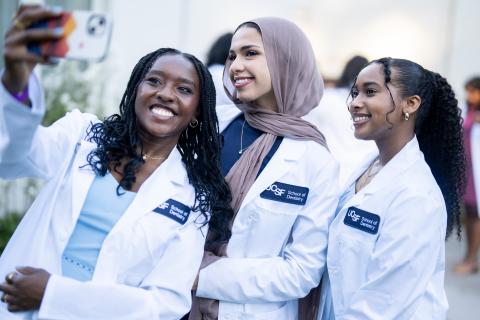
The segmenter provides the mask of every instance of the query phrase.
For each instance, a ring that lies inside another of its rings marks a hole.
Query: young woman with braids
[[[45,30],[25,30],[30,23],[59,14],[39,6],[22,6],[7,34],[4,51],[5,67],[0,88],[0,176],[8,179],[29,176],[44,178],[47,182],[15,232],[0,259],[0,276],[6,280],[1,285],[0,319],[178,319],[189,310],[191,301],[190,291],[201,262],[208,224],[209,239],[205,247],[213,252],[230,237],[228,225],[231,218],[230,194],[219,167],[220,145],[215,107],[214,84],[205,66],[192,56],[173,49],[160,49],[146,55],[135,66],[120,104],[120,112],[100,122],[95,116],[74,110],[48,128],[40,126],[44,105],[40,84],[32,73],[35,64],[48,62],[48,57],[38,57],[27,53],[26,45],[29,40],[45,41],[58,38],[58,34]]]
[[[384,58],[372,62],[360,72],[351,91],[352,100],[349,107],[355,129],[354,133],[357,138],[376,141],[378,152],[367,159],[352,176],[340,201],[336,216],[330,228],[327,261],[329,280],[324,282],[320,319],[445,319],[448,305],[444,289],[445,249],[445,238],[453,232],[460,234],[459,220],[465,172],[461,113],[451,87],[442,76],[408,60]]]

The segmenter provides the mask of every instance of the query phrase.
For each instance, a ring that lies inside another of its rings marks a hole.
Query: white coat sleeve
[[[40,125],[45,111],[44,100],[41,86],[37,78],[33,74],[29,80],[29,94],[32,105],[31,109],[18,101],[0,84],[0,177],[4,179],[13,179],[25,177],[37,177],[47,179],[54,175],[65,159],[65,154],[78,139],[92,121],[98,121],[95,116],[81,113],[76,109],[47,128]]]
[[[202,259],[206,231],[206,227],[199,228],[199,224],[191,223],[186,227],[182,228],[171,241],[157,264],[141,283],[139,287],[135,287],[119,284],[103,284],[98,282],[81,282],[68,278],[55,275],[50,276],[39,312],[39,319],[68,319],[72,320],[95,319],[116,319],[120,320],[141,319],[178,320],[190,310],[191,304],[191,289]]]
[[[196,296],[240,303],[277,302],[300,298],[308,294],[311,289],[317,286],[325,269],[328,229],[333,217],[338,201],[338,166],[332,159],[320,170],[314,179],[315,183],[310,189],[310,199],[295,221],[289,239],[282,256],[265,258],[223,258],[213,263],[200,271]]]
[[[416,307],[412,307],[424,294],[434,272],[440,251],[445,240],[445,229],[446,213],[440,199],[433,201],[424,197],[414,196],[400,197],[390,207],[367,269],[366,282],[354,293],[350,302],[346,307],[342,320],[377,319],[410,319]]]

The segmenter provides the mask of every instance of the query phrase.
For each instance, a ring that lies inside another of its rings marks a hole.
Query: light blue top
[[[121,195],[117,195],[117,189],[118,183],[111,173],[107,173],[104,177],[100,176],[96,176],[89,190],[78,219],[76,225],[62,256],[62,272],[64,276],[83,281],[91,280],[96,264],[98,256],[104,240],[110,231],[128,207],[135,197],[136,193],[127,191],[121,188]]]

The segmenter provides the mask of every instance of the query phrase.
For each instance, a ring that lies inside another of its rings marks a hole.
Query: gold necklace
[[[383,167],[384,166],[379,165],[380,163],[379,157],[377,157],[371,164],[367,170],[366,173],[367,178],[369,178],[377,174]],[[372,173],[372,171],[374,167],[379,167],[379,169]]]
[[[384,167],[379,165],[379,169],[372,173],[372,169],[376,166],[378,166],[377,163],[381,163],[379,161],[379,157],[377,157],[369,166],[365,172],[360,177],[355,184],[355,188],[356,192],[357,192],[363,188],[364,186],[368,184],[373,177],[374,176]]]
[[[147,160],[151,159],[152,160],[164,160],[167,158],[165,157],[159,157],[151,156],[147,154],[143,154],[142,157],[144,161]]]

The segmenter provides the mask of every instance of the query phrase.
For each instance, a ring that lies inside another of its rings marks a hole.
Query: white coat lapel
[[[222,132],[241,112],[242,111],[233,104],[230,105],[225,105],[217,106],[216,110],[219,123],[219,131]]]
[[[113,234],[127,225],[132,225],[138,219],[172,197],[186,184],[188,184],[188,178],[179,152],[175,147],[163,164],[155,170],[151,176],[142,184],[135,198],[111,231],[110,233]]]
[[[412,165],[418,159],[421,154],[419,147],[418,141],[415,136],[411,141],[406,144],[399,153],[398,153],[388,162],[365,188],[360,191],[360,193],[364,193],[366,195],[373,194],[392,182],[399,175]]]
[[[242,203],[241,208],[257,197],[269,186],[288,172],[290,167],[302,157],[306,149],[306,145],[303,143],[299,143],[293,139],[284,138],[278,149],[268,164],[257,178],[245,197]]]
[[[71,223],[74,224],[78,218],[81,208],[82,208],[90,187],[94,179],[95,174],[86,160],[88,155],[97,145],[88,141],[82,140],[78,148],[72,167],[72,202]]]

